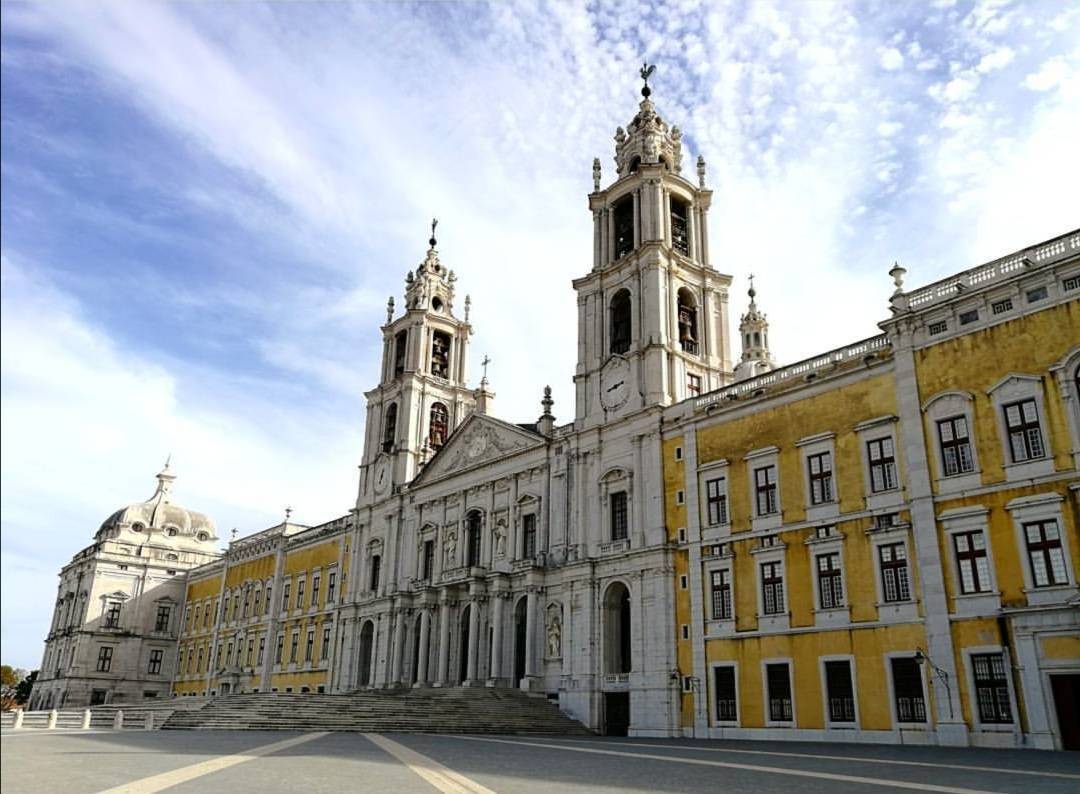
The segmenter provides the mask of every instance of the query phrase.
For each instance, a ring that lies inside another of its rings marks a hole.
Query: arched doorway
[[[470,647],[470,612],[473,605],[468,605],[462,610],[460,624],[459,667],[459,672],[458,681],[463,682],[468,679],[468,667]]]
[[[513,685],[518,686],[520,682],[525,676],[526,672],[527,624],[527,597],[522,596],[516,604],[514,612],[514,676]]]
[[[372,663],[374,640],[374,623],[368,620],[362,628],[360,636],[358,686],[363,687],[370,686],[372,677]]]

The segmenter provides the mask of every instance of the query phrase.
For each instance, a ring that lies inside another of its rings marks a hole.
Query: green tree
[[[33,685],[37,679],[39,671],[35,670],[28,674],[17,684],[15,697],[16,701],[19,705],[25,705],[29,700]]]
[[[16,690],[21,677],[16,669],[8,665],[0,665],[0,709],[5,710],[9,710],[15,707],[16,703]]]

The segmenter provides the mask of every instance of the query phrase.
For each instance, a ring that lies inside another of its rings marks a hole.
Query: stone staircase
[[[307,693],[266,693],[229,695],[212,700],[199,709],[176,710],[160,725],[163,730],[267,730],[524,734],[591,735],[586,727],[563,713],[544,698],[509,689],[469,688],[423,689],[405,690],[374,690],[342,695]]]

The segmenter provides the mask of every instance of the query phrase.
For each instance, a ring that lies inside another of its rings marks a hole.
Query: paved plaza
[[[65,794],[177,792],[366,792],[484,794],[495,792],[550,794],[558,792],[828,792],[834,794],[863,791],[1010,792],[1074,792],[1080,789],[1080,756],[1076,753],[796,743],[583,738],[489,737],[410,734],[243,732],[19,731],[2,733],[2,777],[4,794],[23,792],[61,792]]]

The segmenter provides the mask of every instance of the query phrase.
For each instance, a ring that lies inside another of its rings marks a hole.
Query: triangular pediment
[[[472,414],[455,431],[423,470],[412,482],[416,485],[462,471],[532,448],[542,446],[545,441],[542,436],[501,420],[482,414]]]

